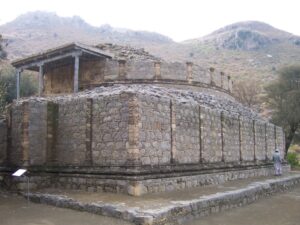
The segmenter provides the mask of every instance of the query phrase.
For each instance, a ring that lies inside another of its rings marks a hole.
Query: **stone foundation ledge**
[[[300,183],[300,173],[285,176],[284,177],[256,182],[251,183],[245,187],[240,188],[235,190],[200,196],[194,199],[182,201],[170,201],[169,205],[161,206],[157,206],[153,205],[143,210],[141,207],[129,206],[123,203],[115,204],[102,202],[94,203],[83,203],[81,202],[66,196],[49,194],[31,193],[29,195],[30,200],[36,203],[39,203],[53,205],[58,207],[67,208],[108,216],[119,218],[140,225],[165,224],[182,224],[188,220],[189,220],[234,208],[243,206],[254,202],[259,199],[265,198],[271,195],[288,190],[292,188]]]
[[[117,176],[110,174],[103,175],[78,173],[63,173],[63,170],[59,173],[55,173],[32,171],[30,173],[30,186],[31,190],[37,190],[47,188],[56,188],[64,190],[81,190],[91,192],[103,192],[122,193],[134,196],[140,196],[151,193],[168,192],[182,190],[209,185],[217,185],[228,181],[251,178],[255,177],[270,176],[274,175],[274,170],[273,165],[261,165],[259,166],[255,166],[240,168],[223,168],[207,170],[187,171],[180,173],[172,171],[162,176],[147,175],[127,176]],[[27,189],[27,178],[15,178],[11,176],[11,173],[5,173],[3,182],[9,190],[21,191]],[[290,171],[290,167],[287,164],[283,166],[283,172],[286,173]]]

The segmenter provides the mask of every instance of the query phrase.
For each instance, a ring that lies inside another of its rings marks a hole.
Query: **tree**
[[[4,50],[2,43],[3,43],[3,39],[1,33],[0,35],[0,60],[6,58],[7,55],[5,51]]]
[[[277,125],[282,126],[286,134],[286,141],[285,152],[287,152],[294,138],[297,131],[300,127],[300,65],[295,65],[282,68],[279,72],[279,76],[278,79],[265,88],[267,93],[267,101],[272,110],[272,121]]]
[[[259,96],[257,96],[261,93],[262,89],[258,81],[254,79],[250,79],[248,80],[244,80],[235,82],[233,89],[233,93],[239,102],[248,107],[252,108],[258,104],[259,102]]]
[[[2,63],[0,70],[0,84],[4,84],[0,87],[3,91],[5,87],[5,102],[6,104],[11,103],[15,98],[16,100],[16,72],[14,68],[11,65]],[[33,74],[29,72],[23,72],[21,77],[20,86],[20,94],[22,97],[26,97],[31,96],[37,93],[37,82],[36,75]]]

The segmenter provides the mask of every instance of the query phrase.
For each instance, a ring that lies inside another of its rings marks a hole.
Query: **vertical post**
[[[225,76],[224,72],[222,72],[220,73],[221,77],[221,88],[224,88],[224,74]]]
[[[220,115],[221,123],[221,144],[222,142],[221,147],[221,161],[224,162],[225,162],[224,147],[225,142],[224,141],[224,131],[225,133],[224,124],[224,111],[222,111]]]
[[[155,74],[155,79],[160,79],[161,77],[161,62],[157,61],[159,62],[154,62]]]
[[[75,55],[74,58],[75,58],[74,69],[74,93],[77,93],[79,89],[79,55]]]
[[[16,93],[17,91],[16,95],[17,93],[17,99],[21,98],[20,97],[20,76],[22,71],[19,69],[17,69],[16,76],[16,89],[17,87]]]
[[[211,85],[215,85],[214,78],[213,79],[213,74],[215,69],[212,67],[209,68],[210,79],[210,83]]]
[[[119,71],[118,78],[120,79],[124,79],[126,75],[126,60],[122,59],[121,59],[118,61],[119,65]]]
[[[39,65],[39,84],[38,95],[41,96],[43,92],[44,87],[44,83],[43,79],[44,81],[43,77],[44,75],[43,68],[43,64]]]
[[[229,76],[227,76],[228,82],[228,91],[231,92],[230,83],[230,81],[231,77]]]
[[[191,62],[186,62],[187,68],[187,78],[186,78],[189,84],[190,83],[191,83],[193,79],[193,73],[192,75],[193,70],[192,65],[193,67],[193,63]]]

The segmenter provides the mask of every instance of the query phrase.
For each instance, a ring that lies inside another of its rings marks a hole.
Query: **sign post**
[[[29,204],[29,176],[25,176],[25,173],[28,171],[25,169],[19,169],[13,173],[12,176],[19,177],[23,176],[27,178],[27,204]]]

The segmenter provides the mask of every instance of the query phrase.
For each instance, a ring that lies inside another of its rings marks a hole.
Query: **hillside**
[[[156,33],[144,31],[136,31],[120,28],[114,28],[109,25],[104,25],[100,27],[95,27],[88,24],[79,17],[59,17],[55,13],[37,12],[32,12],[20,16],[11,22],[0,26],[0,32],[6,40],[6,49],[9,59],[13,59],[69,42],[77,41],[89,44],[95,44],[109,42],[124,45],[129,45],[139,48],[144,48],[151,53],[167,60],[176,61],[192,61],[206,68],[211,67],[219,68],[232,76],[236,79],[247,79],[251,77],[255,77],[263,83],[273,79],[278,69],[283,66],[300,62],[300,37],[294,35],[290,33],[277,29],[265,23],[254,21],[241,22],[229,25],[213,32],[206,36],[178,43],[167,37]]]
[[[109,25],[104,25],[100,27],[95,27],[88,24],[78,16],[72,17],[60,17],[53,13],[37,11],[25,14],[18,17],[13,21],[0,26],[0,34],[2,34],[6,40],[8,56],[11,59],[27,55],[62,44],[76,41],[88,44],[97,44],[101,42],[109,42],[127,45],[131,45],[140,48],[144,46],[160,45],[174,43],[171,39],[165,36],[156,33],[144,31],[135,31],[127,29],[114,28]]]
[[[244,78],[255,77],[266,82],[273,78],[277,70],[283,66],[299,62],[300,58],[300,37],[296,36],[284,31],[275,28],[265,23],[254,21],[248,21],[246,22],[241,22],[229,25],[201,38],[189,40],[183,42],[184,48],[185,58],[189,57],[202,65],[210,64],[211,66],[221,68],[225,71],[230,73],[236,78]]]

